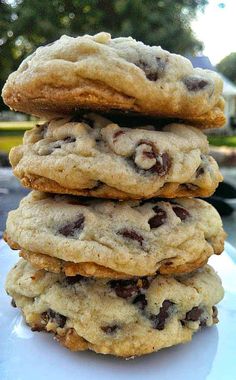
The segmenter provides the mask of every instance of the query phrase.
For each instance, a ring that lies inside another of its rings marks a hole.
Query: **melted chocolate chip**
[[[161,307],[158,315],[153,315],[152,314],[151,319],[153,322],[153,328],[159,330],[163,330],[165,326],[165,322],[166,320],[170,315],[170,310],[172,306],[174,303],[168,300],[165,300],[162,305]]]
[[[213,319],[217,318],[218,314],[218,311],[215,305],[214,307],[213,305],[212,310],[212,317]]]
[[[134,295],[136,295],[140,293],[142,289],[148,289],[150,285],[151,281],[151,280],[146,277],[143,277],[143,278],[127,280],[111,280],[109,283],[110,287],[115,290],[117,296],[123,298],[128,298]]]
[[[58,327],[59,327],[63,328],[66,322],[66,320],[67,318],[63,315],[52,310],[53,309],[48,309],[46,312],[42,313],[42,318],[47,324],[50,321],[58,325]]]
[[[66,137],[62,140],[66,143],[72,143],[76,141],[76,138],[71,136],[68,136]]]
[[[143,60],[140,59],[135,65],[142,69],[144,72],[146,77],[151,81],[155,81],[161,77],[164,71],[166,64],[160,57],[156,57],[156,64],[155,68],[150,66],[148,63]]]
[[[197,321],[199,320],[201,315],[202,315],[203,311],[201,308],[197,307],[193,307],[190,311],[186,313],[185,320],[188,321]]]
[[[151,229],[160,227],[162,225],[166,222],[167,216],[166,212],[158,206],[156,206],[152,209],[157,213],[153,217],[149,219],[148,223],[149,223]]]
[[[139,309],[144,310],[147,305],[147,301],[146,298],[144,294],[140,294],[138,295],[137,295],[133,301],[133,305],[134,303],[137,307],[138,306]]]
[[[40,332],[44,330],[44,328],[40,326],[33,326],[32,328],[31,326],[31,331],[34,332]]]
[[[177,217],[179,217],[181,220],[182,221],[186,220],[190,215],[188,211],[182,207],[178,206],[173,206],[172,208]]]
[[[121,130],[118,130],[118,131],[114,133],[113,137],[113,141],[115,142],[119,136],[125,134],[125,132]]]
[[[123,298],[127,298],[131,297],[134,294],[138,292],[139,288],[137,286],[137,280],[112,280],[108,283],[110,284],[111,288],[115,290],[117,296]]]
[[[201,166],[200,165],[196,171],[196,178],[197,178],[202,175],[203,175],[205,171],[203,167]]]
[[[138,281],[139,287],[142,289],[148,289],[152,280],[149,276],[149,278],[145,277],[141,278]]]
[[[71,285],[75,285],[73,284],[78,283],[82,281],[82,280],[86,280],[86,278],[80,275],[76,275],[74,276],[67,276],[65,279],[66,284]]]
[[[142,247],[144,239],[140,234],[139,234],[135,231],[131,229],[124,228],[124,229],[118,231],[117,233],[120,235],[121,235],[126,238],[133,240],[138,241],[138,242]]]
[[[62,227],[58,230],[59,233],[66,237],[71,236],[73,236],[78,232],[82,230],[84,226],[84,222],[85,218],[82,214],[79,214],[77,220],[76,220],[73,222],[67,224]]]
[[[144,145],[143,146],[143,150],[142,154],[149,159],[156,159],[156,163],[149,169],[142,169],[149,171],[153,173],[157,173],[160,177],[166,175],[170,168],[171,164],[171,159],[169,155],[165,152],[161,154],[159,154],[154,144],[151,142],[147,140],[142,140],[138,143],[137,147]],[[144,147],[147,145],[150,146],[152,150],[145,150],[148,148]]]
[[[17,307],[17,306],[13,298],[12,298],[11,302],[11,306],[15,308]]]
[[[168,267],[169,266],[173,265],[173,262],[171,261],[167,261],[163,264]]]
[[[54,149],[58,149],[61,148],[64,143],[72,143],[76,141],[76,138],[71,136],[69,136],[65,137],[62,141],[58,141],[54,142],[52,147],[53,149],[51,150],[51,154],[53,150]]]
[[[196,191],[199,187],[196,185],[189,183],[185,183],[187,184],[182,184],[181,187],[186,190],[191,191]]]
[[[183,82],[189,91],[191,91],[195,92],[203,89],[210,84],[209,83],[207,80],[206,80],[199,77],[190,76],[183,79]]]
[[[156,173],[161,177],[167,174],[170,168],[171,164],[171,160],[170,156],[166,153],[162,153],[164,154],[156,155],[157,161],[155,165],[150,169],[151,172]]]
[[[115,324],[116,325],[113,325],[101,326],[101,328],[105,333],[110,335],[116,333],[119,328],[120,330],[120,327],[119,326]]]
[[[205,327],[207,324],[207,319],[205,319],[207,318],[203,319],[200,321],[200,325],[198,326],[202,327]]]
[[[154,151],[143,151],[143,155],[148,158],[151,159],[156,158],[156,153],[155,155]]]

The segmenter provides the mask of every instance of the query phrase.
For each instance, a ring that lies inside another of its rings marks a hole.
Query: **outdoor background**
[[[236,12],[236,1],[232,0],[219,1],[215,0],[180,0],[176,1],[168,0],[164,1],[144,0],[93,0],[89,1],[71,0],[10,0],[6,1],[0,0],[0,91],[9,74],[17,68],[22,60],[39,46],[47,44],[57,39],[63,34],[74,36],[85,34],[92,34],[102,31],[110,32],[113,37],[120,36],[131,36],[150,45],[161,45],[164,49],[187,56],[195,66],[219,71],[224,83],[223,95],[226,102],[226,110],[227,122],[224,128],[209,134],[212,155],[216,158],[225,176],[226,183],[236,186],[236,41],[234,37],[233,28]],[[5,222],[8,210],[17,207],[18,202],[27,192],[19,184],[12,174],[7,155],[12,146],[20,144],[25,130],[31,128],[35,123],[35,119],[29,116],[9,111],[0,99],[0,238],[5,226]],[[235,188],[221,188],[214,200],[222,214],[228,214],[223,217],[225,228],[229,234],[228,240],[236,246],[235,230],[236,218],[234,209],[236,200]],[[220,203],[222,199],[225,203]]]

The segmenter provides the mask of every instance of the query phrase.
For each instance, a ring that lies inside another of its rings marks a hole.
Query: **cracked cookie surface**
[[[169,53],[156,46],[150,47],[129,37],[112,39],[108,33],[100,33],[94,36],[87,35],[75,38],[67,36],[63,36],[57,41],[52,44],[39,48],[31,55],[23,61],[18,70],[10,75],[3,89],[3,96],[5,103],[15,110],[40,116],[46,117],[73,113],[76,108],[87,108],[93,110],[112,110],[129,111],[162,117],[176,117],[187,120],[203,128],[222,126],[225,122],[224,111],[224,102],[222,96],[222,81],[218,74],[209,70],[194,68],[189,60],[179,55]]]
[[[215,209],[205,201],[196,199],[176,199],[170,202],[166,200],[139,201],[127,202],[109,201],[41,193],[34,191],[22,200],[18,209],[10,212],[8,217],[5,238],[12,248],[21,249],[24,256],[35,265],[57,272],[61,271],[73,275],[77,273],[87,276],[116,278],[154,274],[157,270],[163,273],[176,273],[189,272],[203,265],[212,254],[219,254],[223,251],[225,235],[220,217]],[[66,272],[66,266],[71,268],[71,272]],[[51,261],[50,257],[58,260]]]
[[[198,129],[180,124],[170,124],[165,126],[160,130],[155,130],[154,126],[149,125],[132,128],[118,125],[107,119],[95,114],[80,116],[78,122],[73,119],[58,119],[38,126],[25,133],[23,145],[13,148],[10,153],[10,160],[15,174],[21,181],[24,186],[40,191],[118,199],[137,199],[161,196],[169,198],[191,196],[210,196],[214,191],[222,179],[217,163],[209,154],[209,147],[206,136]]]
[[[218,321],[216,305],[223,297],[223,290],[220,279],[211,267],[207,266],[191,274],[175,277],[171,277],[159,275],[132,279],[132,280],[97,280],[80,276],[69,277],[44,271],[37,271],[23,259],[9,272],[6,283],[6,289],[8,293],[14,300],[13,304],[21,309],[27,322],[35,332],[43,330],[55,333],[57,339],[65,346],[74,351],[90,349],[100,353],[126,357],[143,355],[160,349],[191,340],[193,333],[203,326],[210,326]]]

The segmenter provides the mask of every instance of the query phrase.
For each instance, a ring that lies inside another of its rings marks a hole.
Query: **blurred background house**
[[[208,56],[200,55],[198,56],[187,56],[192,63],[193,67],[199,67],[203,69],[213,70],[214,71],[218,71],[218,73],[221,77],[223,81],[223,96],[225,100],[225,112],[227,120],[224,128],[217,129],[211,132],[212,134],[223,135],[232,135],[236,134],[236,85],[229,79],[224,75],[217,70],[215,66],[213,66]]]

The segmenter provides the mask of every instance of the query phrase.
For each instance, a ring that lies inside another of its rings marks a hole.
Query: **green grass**
[[[11,149],[14,146],[22,144],[22,137],[24,136],[1,136],[0,134],[0,151],[2,152],[9,153]]]
[[[236,147],[236,136],[208,136],[208,138],[210,145],[217,146],[221,146]]]
[[[12,147],[19,145],[22,143],[22,137],[24,136],[1,136],[0,134],[0,151],[7,153],[9,152]]]
[[[25,131],[30,129],[35,125],[35,121],[10,121],[8,122],[0,122],[0,151],[7,153],[11,150],[12,147],[19,145],[22,143],[22,139]]]
[[[30,129],[36,124],[35,121],[3,121],[5,122],[0,122],[0,131],[3,130],[13,130],[18,129],[23,130]]]

